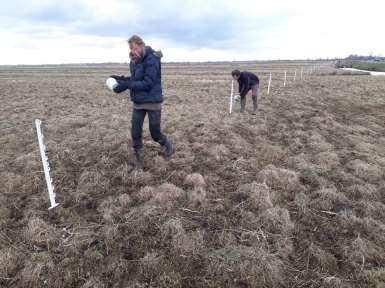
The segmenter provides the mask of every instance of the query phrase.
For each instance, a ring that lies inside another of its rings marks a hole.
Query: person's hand
[[[120,93],[128,89],[128,85],[126,84],[130,81],[125,81],[119,80],[117,81],[118,85],[115,86],[112,90],[116,93]]]
[[[123,75],[120,76],[116,75],[112,75],[108,77],[115,79],[116,80],[126,80],[124,79],[128,78]]]

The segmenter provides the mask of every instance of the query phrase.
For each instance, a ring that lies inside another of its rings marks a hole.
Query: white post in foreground
[[[302,81],[303,77],[303,68],[301,66],[301,74],[300,78]]]
[[[286,81],[287,75],[286,71],[284,71],[284,86],[283,84],[284,88],[286,85]]]
[[[234,88],[234,80],[232,80],[231,87],[230,103],[229,106],[230,104],[229,108],[229,112],[231,115],[232,111],[233,100]]]
[[[268,95],[270,91],[270,87],[272,78],[272,74],[270,72],[270,75],[268,85],[267,93]]]
[[[296,81],[296,69],[294,73],[293,81]]]
[[[43,142],[44,137],[41,131],[41,124],[42,122],[38,119],[36,119],[35,122],[40,151],[41,156],[46,180],[49,195],[50,203],[51,205],[49,209],[55,208],[55,207],[59,205],[59,203],[56,203],[55,198],[54,187],[52,184],[52,179],[50,176],[50,172],[49,174],[50,169],[47,156],[46,157],[45,150],[46,148]]]

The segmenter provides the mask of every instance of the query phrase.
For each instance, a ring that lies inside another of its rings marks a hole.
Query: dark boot
[[[255,115],[258,109],[258,107],[257,96],[252,96],[253,106],[253,110],[252,114]]]
[[[144,154],[143,149],[134,149],[134,170],[137,171],[143,171],[144,167]]]
[[[174,152],[174,146],[172,142],[171,142],[168,138],[163,146],[162,146],[164,150],[164,155],[166,159],[169,159],[172,155]]]
[[[242,96],[240,102],[241,100],[241,111],[239,112],[244,113],[245,112],[246,100],[246,96],[243,97]]]

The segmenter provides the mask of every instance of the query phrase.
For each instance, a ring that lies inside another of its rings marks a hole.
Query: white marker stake
[[[231,87],[230,103],[229,112],[231,115],[232,111],[233,100],[234,86],[234,80],[232,80]]]
[[[302,81],[303,77],[303,68],[301,66],[301,74],[300,78]]]
[[[296,81],[296,69],[294,73],[293,81]]]
[[[272,78],[272,74],[270,72],[269,82],[268,83],[268,88],[267,93],[268,95],[270,91],[270,87]]]
[[[284,85],[283,85],[285,88],[286,84],[286,75],[287,75],[285,70],[284,75]]]
[[[45,154],[45,150],[46,148],[43,142],[44,137],[41,131],[41,124],[42,122],[38,119],[36,119],[35,122],[37,133],[40,151],[41,156],[46,180],[49,196],[51,206],[49,209],[55,208],[55,207],[59,205],[59,203],[56,203],[55,198],[54,187],[52,184],[52,180],[49,173],[50,169],[47,156]]]

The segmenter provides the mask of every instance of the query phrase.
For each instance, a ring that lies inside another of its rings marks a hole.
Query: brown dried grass
[[[176,141],[176,152],[169,162],[162,158],[158,144],[152,142],[145,124],[145,173],[132,173],[132,157],[126,96],[111,94],[95,86],[105,75],[125,73],[126,67],[71,68],[65,67],[4,69],[0,72],[2,101],[0,126],[15,123],[26,122],[35,117],[42,117],[51,167],[60,207],[47,211],[47,197],[33,128],[16,128],[0,135],[1,154],[0,159],[0,251],[15,251],[27,257],[8,257],[6,252],[0,259],[10,261],[9,280],[0,279],[0,286],[27,287],[78,287],[84,286],[119,287],[257,287],[375,287],[383,284],[384,244],[384,156],[383,97],[385,90],[381,81],[374,77],[329,75],[333,69],[324,67],[323,76],[314,73],[303,81],[290,82],[285,88],[274,86],[269,97],[264,97],[268,73],[297,68],[305,63],[281,62],[264,64],[239,64],[242,70],[258,71],[261,81],[260,111],[257,116],[240,115],[238,104],[230,117],[227,112],[230,75],[228,64],[164,65],[164,89],[166,97],[162,122],[162,130]],[[185,181],[193,173],[199,173],[203,179]],[[42,82],[47,89],[40,90]],[[206,81],[196,82],[197,77]]]
[[[253,210],[257,212],[262,212],[268,209],[273,207],[273,206],[270,194],[270,190],[268,186],[264,183],[253,182],[249,184],[245,184],[239,187],[237,193],[245,198],[248,203],[248,207]]]
[[[19,254],[15,249],[11,248],[5,248],[0,250],[0,272],[1,278],[12,278],[15,276],[21,262],[20,256]]]
[[[347,168],[351,171],[352,171],[354,175],[366,181],[373,182],[377,181],[383,178],[383,174],[384,172],[376,165],[367,163],[359,159],[356,159],[351,161],[347,164]]]
[[[194,173],[186,176],[184,184],[193,187],[205,187],[206,185],[206,183],[202,175],[198,173]]]
[[[190,204],[191,205],[195,207],[198,206],[205,206],[206,202],[206,197],[207,193],[204,187],[201,187],[197,186],[199,187],[195,187],[192,189],[187,191],[187,194],[188,200]]]
[[[207,256],[208,267],[207,272],[211,277],[210,283],[213,285],[225,285],[225,287],[230,287],[233,285],[251,287],[278,287],[284,284],[283,271],[283,264],[279,258],[261,249],[243,246],[227,246],[213,251]]]
[[[49,224],[42,219],[37,217],[29,219],[26,229],[24,231],[24,238],[26,242],[32,245],[48,249],[48,250],[59,243],[59,238],[60,240],[59,234],[55,227]]]
[[[159,186],[156,190],[153,200],[158,203],[165,204],[169,202],[175,201],[180,199],[184,197],[185,195],[185,191],[180,188],[170,183],[163,183],[163,184]]]

